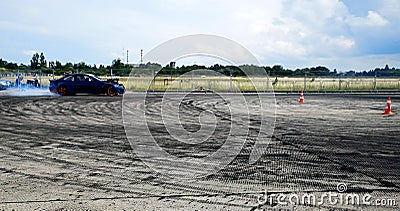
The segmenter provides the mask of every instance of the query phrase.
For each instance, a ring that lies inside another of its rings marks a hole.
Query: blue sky
[[[250,1],[206,0],[162,0],[146,1],[118,0],[114,1],[40,0],[3,0],[0,4],[0,57],[8,61],[28,64],[34,52],[44,52],[48,61],[54,60],[77,62],[83,61],[89,64],[110,64],[112,60],[119,57],[124,60],[128,49],[130,64],[140,61],[140,48],[146,53],[161,43],[180,36],[195,34],[214,34],[234,40],[249,49],[263,65],[271,65],[280,64],[287,68],[298,68],[322,65],[339,71],[352,70],[368,70],[387,65],[400,67],[400,1],[394,0],[278,0],[271,1],[259,0]]]

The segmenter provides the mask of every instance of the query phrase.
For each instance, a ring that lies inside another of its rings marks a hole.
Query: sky
[[[120,58],[125,62],[128,49],[129,63],[138,63],[140,59],[140,50],[143,49],[144,54],[164,42],[182,36],[196,34],[205,34],[216,35],[233,40],[248,49],[258,60],[260,64],[269,66],[278,65],[293,69],[322,65],[338,71],[354,70],[359,71],[382,68],[387,64],[391,67],[400,67],[400,0],[254,0],[250,1],[236,0],[155,0],[151,1],[125,0],[106,1],[102,0],[34,0],[2,0],[0,4],[0,58],[7,61],[28,64],[34,52],[44,52],[47,61],[53,61],[94,64],[111,64],[113,59]]]

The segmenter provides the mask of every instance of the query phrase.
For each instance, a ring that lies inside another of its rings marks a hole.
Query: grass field
[[[256,89],[261,91],[273,88],[276,91],[286,91],[290,92],[304,90],[304,78],[276,78],[270,78],[269,86],[266,79],[262,78],[254,78],[250,81],[248,78],[236,77],[232,78],[232,84],[228,77],[222,78],[224,77],[190,78],[180,78],[177,80],[169,77],[167,78],[156,78],[154,85],[154,89],[163,91],[168,89],[170,91],[184,91],[198,89],[201,87],[204,89],[220,91],[253,91]],[[306,86],[305,90],[310,91],[371,91],[375,90],[380,91],[400,91],[400,79],[386,78],[382,78],[376,79],[376,84],[373,78],[348,78],[344,79],[332,78],[320,78],[314,79],[308,78],[306,81]],[[133,78],[121,78],[120,80],[128,89],[138,91],[146,90],[148,87],[151,91],[153,88],[153,84],[149,84],[152,78],[137,77]]]
[[[324,92],[341,91],[400,91],[400,78],[377,78],[375,83],[375,78],[307,78],[304,82],[304,78],[270,78],[269,86],[265,78],[253,78],[252,80],[242,77],[233,77],[231,82],[229,77],[197,77],[193,78],[187,77],[185,78],[157,77],[154,83],[154,90],[159,91],[184,91],[200,89],[218,91],[231,91],[235,92],[239,91],[253,91],[257,90],[262,91],[273,88],[274,91],[278,91],[295,92],[301,90]],[[119,77],[120,81],[128,90],[137,91],[153,90],[152,77]],[[50,77],[42,77],[41,82],[42,86],[48,86]],[[35,78],[27,76],[24,81]],[[8,80],[15,81],[15,78],[7,77]],[[102,79],[106,79],[106,77],[101,77]],[[61,76],[57,76],[54,78],[58,78]]]

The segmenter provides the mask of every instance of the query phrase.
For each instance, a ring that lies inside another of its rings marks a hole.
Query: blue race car
[[[72,95],[78,93],[104,94],[106,94],[109,96],[115,96],[119,94],[124,94],[126,88],[121,84],[119,84],[117,80],[104,81],[95,76],[91,74],[70,74],[62,77],[62,78],[55,80],[50,80],[50,84],[49,88],[50,92],[62,95]]]

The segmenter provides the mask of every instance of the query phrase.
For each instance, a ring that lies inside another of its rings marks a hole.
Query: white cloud
[[[380,27],[385,26],[390,22],[384,18],[378,13],[374,11],[368,11],[368,15],[364,17],[358,17],[350,16],[346,21],[350,26],[355,27]]]
[[[312,1],[306,0],[296,0],[294,1],[277,1],[270,10],[269,4],[262,7],[255,4],[253,9],[247,8],[240,13],[236,14],[239,20],[235,25],[239,28],[244,28],[246,32],[240,32],[246,34],[248,39],[243,41],[246,45],[250,47],[255,51],[257,55],[263,55],[264,63],[269,63],[276,62],[278,57],[282,58],[282,61],[290,59],[297,60],[303,60],[304,58],[333,56],[339,54],[348,54],[354,51],[357,42],[347,33],[345,18],[349,15],[349,11],[343,3],[339,1],[331,0]]]
[[[356,44],[354,40],[350,38],[346,38],[346,37],[342,35],[337,37],[332,37],[326,36],[325,39],[327,44],[335,48],[338,48],[343,50],[350,49],[356,45],[354,44]]]
[[[38,52],[34,50],[23,50],[23,54],[30,56],[31,56],[34,54]]]

